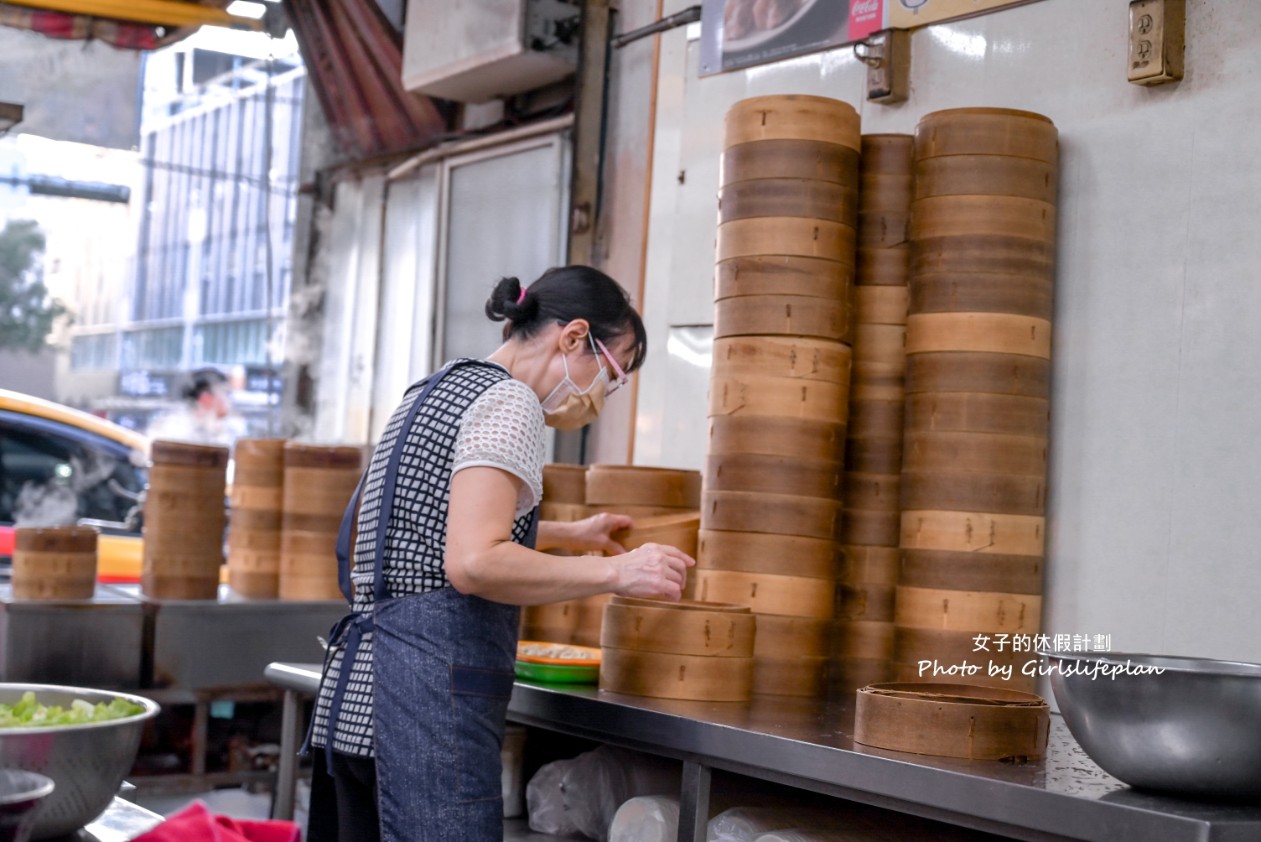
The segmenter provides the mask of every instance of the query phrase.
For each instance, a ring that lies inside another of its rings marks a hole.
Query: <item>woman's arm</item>
[[[692,558],[672,547],[648,544],[629,553],[608,557],[559,557],[537,552],[511,542],[511,534],[521,480],[506,471],[491,467],[475,466],[457,471],[453,476],[448,512],[445,572],[452,586],[462,593],[509,604],[527,605],[542,604],[610,592],[630,596],[679,599]]]
[[[564,522],[540,520],[536,550],[561,549],[581,552],[594,551],[610,554],[625,553],[624,547],[612,538],[612,533],[633,527],[633,520],[630,516],[608,513],[600,513],[578,521]]]

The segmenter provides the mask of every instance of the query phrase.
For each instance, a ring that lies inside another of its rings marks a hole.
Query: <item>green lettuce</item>
[[[26,691],[15,705],[0,704],[0,728],[20,728],[73,725],[113,720],[134,716],[143,712],[145,708],[117,697],[106,703],[93,704],[81,699],[74,699],[69,706],[63,707],[59,705],[49,706],[39,703],[32,691]]]

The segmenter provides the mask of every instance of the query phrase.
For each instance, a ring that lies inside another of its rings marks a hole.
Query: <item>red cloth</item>
[[[300,842],[300,832],[296,823],[285,821],[273,821],[239,820],[212,814],[202,802],[196,801],[148,832],[136,838],[133,842]]]

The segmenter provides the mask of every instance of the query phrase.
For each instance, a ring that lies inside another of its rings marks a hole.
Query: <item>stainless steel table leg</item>
[[[292,690],[286,690],[283,697],[280,753],[272,812],[273,819],[291,820],[293,818],[298,766],[297,754],[302,736],[301,705],[299,694]]]
[[[709,814],[711,768],[696,761],[683,761],[678,834],[678,842],[706,842]]]

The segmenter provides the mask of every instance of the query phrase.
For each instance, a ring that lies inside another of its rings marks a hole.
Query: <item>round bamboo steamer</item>
[[[1049,400],[1045,397],[1028,397],[1016,395],[963,392],[922,392],[906,396],[906,432],[963,432],[988,433],[1046,438],[1049,428]]]
[[[768,335],[807,337],[831,340],[835,343],[848,342],[852,328],[853,314],[852,303],[847,299],[821,299],[798,296],[768,295],[723,299],[715,302],[714,338]]]
[[[281,507],[281,490],[283,486],[284,452],[285,440],[278,438],[243,438],[236,441],[233,449],[234,471],[230,500],[232,510],[247,509],[265,511],[279,511]]]
[[[198,444],[180,441],[156,440],[151,443],[150,456],[152,464],[165,466],[178,465],[202,468],[226,468],[229,458],[229,450],[224,447]]]
[[[880,403],[903,401],[905,397],[905,390],[903,384],[894,380],[890,383],[888,378],[863,378],[851,386],[851,402],[855,404]]]
[[[1045,756],[1050,726],[1049,708],[1041,697],[1031,693],[961,684],[884,683],[866,687],[858,690],[855,712],[854,742],[888,750],[927,755],[957,757],[972,760],[1037,759]]]
[[[748,142],[726,147],[720,158],[720,185],[775,178],[788,178],[814,180],[852,186],[858,184],[859,155],[853,149],[830,142],[785,139]]]
[[[637,519],[632,528],[615,531],[612,536],[627,552],[649,543],[653,543],[675,547],[694,557],[697,552],[698,535],[700,516],[698,511],[691,511],[684,514],[659,516]]]
[[[913,177],[909,174],[894,175],[882,174],[869,174],[862,172],[859,179],[859,195],[858,208],[859,212],[887,211],[904,213],[909,211],[914,194]]]
[[[713,349],[713,367],[726,375],[744,374],[821,381],[842,384],[850,383],[852,353],[849,347],[838,342],[800,337],[757,336],[715,338]]]
[[[599,647],[602,631],[602,623],[604,611],[611,599],[611,594],[606,593],[583,598],[576,601],[577,621],[575,626],[573,643],[583,646]]]
[[[1013,641],[1016,637],[1009,637],[1001,645],[994,635],[968,630],[958,631],[909,627],[896,627],[894,635],[894,662],[917,665],[921,661],[935,661],[940,665],[967,664],[981,665],[987,675],[991,664],[1000,667],[1011,667],[1013,677],[1020,676],[1027,662],[1039,660],[1035,652],[1014,651]],[[978,646],[978,637],[989,638],[983,642],[986,649]]]
[[[857,215],[857,236],[856,243],[857,247],[888,249],[906,244],[910,242],[912,222],[910,209],[904,208],[899,210],[861,210]]]
[[[785,139],[798,140],[810,140],[838,144],[856,151],[861,150],[859,116],[852,106],[842,101],[823,97],[793,94],[752,97],[737,102],[727,111],[724,122],[724,148],[747,142]]]
[[[834,539],[840,536],[842,505],[837,500],[745,491],[706,491],[703,496],[702,528],[723,531],[745,531],[802,536],[825,539]]]
[[[901,585],[897,587],[895,622],[898,626],[963,631],[1021,634],[1035,634],[1040,631],[1042,600],[1041,595],[917,588]]]
[[[840,384],[773,377],[743,376],[727,376],[714,373],[710,381],[708,414],[712,417],[737,415],[746,416],[768,416],[825,422],[838,425],[846,425],[848,413],[848,384]]]
[[[540,504],[540,519],[559,522],[572,522],[584,519],[588,516],[588,510],[585,504],[565,503],[551,503],[543,500]]]
[[[707,458],[705,474],[705,487],[707,491],[755,491],[794,496],[841,499],[845,474],[840,462],[818,461],[803,461],[791,457],[757,454],[710,454]]]
[[[608,692],[660,698],[720,702],[747,702],[751,695],[753,674],[753,658],[746,658],[701,656],[603,648],[599,673],[599,689]]]
[[[849,509],[845,511],[842,520],[841,540],[846,544],[878,546],[898,546],[901,529],[902,518],[900,513],[895,511]]]
[[[700,508],[701,476],[699,471],[665,468],[606,464],[590,465],[586,479],[586,501],[588,505],[633,505],[637,506]]]
[[[908,396],[923,392],[960,392],[1018,396],[1030,398],[1048,398],[1050,388],[1050,363],[1048,358],[1019,354],[1004,354],[984,352],[947,351],[910,354],[907,360],[905,387]]]
[[[1043,592],[1043,578],[1044,560],[1040,555],[999,554],[940,550],[907,550],[900,551],[898,584],[925,589],[957,589],[971,591],[994,591],[1027,594],[1039,594]]]
[[[145,518],[141,583],[143,594],[156,599],[217,599],[227,515],[224,509],[228,449],[182,442],[155,441],[149,452],[153,461],[144,507]]]
[[[1055,245],[1051,240],[1044,240],[983,234],[935,237],[918,237],[913,233],[909,251],[909,271],[911,276],[934,273],[977,274],[985,273],[1019,275],[1051,281],[1054,277]],[[857,284],[872,283],[864,273],[863,255],[859,255],[856,277]]]
[[[749,658],[753,656],[756,627],[756,618],[747,606],[685,600],[677,602],[637,599],[614,596],[605,608],[600,643],[601,648],[608,648],[703,656]]]
[[[284,448],[285,461],[281,547],[278,588],[278,598],[286,600],[339,600],[343,598],[339,587],[335,545],[341,518],[359,480],[363,451],[358,447],[307,445],[290,442]]]
[[[881,622],[893,623],[894,618],[895,586],[870,583],[861,584],[841,584],[840,589],[841,595],[837,612],[837,616],[845,620]]]
[[[877,173],[895,175],[909,173],[913,163],[914,137],[910,134],[888,133],[873,133],[861,135],[862,172],[866,174]]]
[[[914,156],[917,163],[927,158],[957,155],[991,155],[1029,158],[1054,163],[1058,158],[1058,133],[1053,123],[1047,117],[1032,112],[999,108],[957,108],[928,113],[918,122],[914,134]]]
[[[854,185],[800,178],[764,178],[756,180],[729,183],[720,189],[718,200],[718,219],[720,224],[737,220],[770,217],[797,217],[826,220],[854,227],[857,221],[857,191]]]
[[[896,474],[877,474],[848,471],[844,478],[844,505],[850,509],[858,509],[888,511],[899,511],[901,477]]]
[[[845,423],[759,415],[750,416],[732,415],[711,417],[709,421],[708,453],[712,455],[755,453],[822,460],[832,462],[839,461],[846,445],[847,429]]]
[[[753,660],[753,690],[758,695],[810,697],[825,695],[827,687],[828,656],[800,657],[770,658],[758,657]]]
[[[885,438],[898,435],[903,428],[904,418],[904,406],[902,401],[892,400],[868,400],[854,402],[853,407],[854,415],[848,426],[850,439]]]
[[[544,464],[542,481],[543,489],[543,499],[550,504],[584,505],[586,498],[586,466],[561,463]]]
[[[280,563],[278,574],[278,597],[283,600],[309,601],[336,600],[345,599],[340,590],[337,559],[335,553],[337,528],[318,530],[303,530],[286,528],[282,531]]]
[[[734,258],[716,263],[715,271],[715,300],[753,296],[783,295],[832,300],[844,300],[849,296],[854,277],[853,261],[771,255]]]
[[[892,325],[905,326],[908,314],[910,292],[908,288],[899,286],[863,286],[854,288],[855,307],[856,335],[855,343],[862,325]]]
[[[842,620],[836,624],[836,644],[834,650],[838,657],[846,659],[869,659],[887,661],[894,656],[895,627],[892,622],[861,620]]]
[[[900,474],[902,462],[902,440],[894,428],[889,435],[881,436],[853,437],[847,442],[844,463],[848,470],[859,473],[891,475]],[[852,408],[851,413],[858,412],[857,408]]]
[[[1058,167],[1052,162],[998,155],[958,155],[923,159],[916,164],[913,191],[916,200],[945,196],[973,195],[1010,196],[1052,204],[1056,203]]]
[[[845,545],[843,550],[846,558],[844,569],[839,581],[845,584],[864,584],[895,585],[899,584],[899,552],[896,547],[861,545]]]
[[[757,632],[754,644],[754,658],[824,657],[832,650],[833,619],[779,614],[758,613],[757,617]]]
[[[902,511],[899,546],[904,550],[914,549],[960,551],[1012,555],[1042,555],[1045,551],[1045,517],[1037,516],[974,512],[919,510]],[[882,543],[851,541],[847,543]]]
[[[861,286],[874,285],[906,286],[911,273],[912,245],[902,247],[876,248],[858,247],[855,252],[854,283]]]
[[[1052,284],[1049,279],[1015,275],[985,274],[918,274],[910,286],[907,311],[912,314],[949,313],[1002,313],[1045,320],[1051,320],[1053,301]],[[864,321],[861,302],[858,308],[859,322]],[[883,289],[876,287],[859,287],[858,290]]]
[[[88,600],[94,596],[98,561],[98,533],[95,528],[83,526],[17,527],[14,532],[14,543],[10,576],[13,599],[18,600]]]
[[[853,358],[855,363],[881,363],[895,367],[895,370],[905,368],[906,360],[905,352],[906,338],[906,329],[904,324],[876,324],[868,322],[858,322],[854,328]],[[871,287],[868,289],[901,289],[897,287]]]
[[[718,225],[716,260],[721,261],[739,257],[777,255],[827,259],[853,263],[856,243],[856,233],[853,226],[829,221],[791,217],[763,217],[765,218],[735,220]]]
[[[829,580],[744,572],[700,569],[694,571],[697,599],[702,601],[725,602],[748,605],[757,614],[779,614],[826,619],[833,617],[835,602],[834,583]]]
[[[904,438],[903,465],[906,472],[960,472],[1005,473],[1019,475],[1044,475],[1047,469],[1047,440],[1043,437],[1037,437],[965,432],[933,432],[907,431]]]
[[[234,475],[230,496],[231,512],[229,520],[227,561],[230,588],[236,593],[249,598],[271,599],[278,595],[278,587],[284,468],[284,439],[245,438],[237,441],[234,447]]]
[[[579,600],[568,600],[562,602],[523,607],[521,615],[521,639],[560,643],[572,643],[577,626],[579,609]]]
[[[718,569],[738,572],[763,573],[818,579],[832,579],[838,574],[841,562],[839,545],[831,539],[819,539],[793,535],[703,529],[698,532],[697,569]]]
[[[1050,359],[1051,325],[1047,320],[1000,313],[933,313],[910,315],[907,321],[906,354],[911,355],[922,353],[965,352],[1024,355]]]
[[[1055,242],[1056,216],[1055,205],[1017,197],[968,195],[964,196],[942,196],[917,200],[909,226],[911,238],[920,239],[989,236],[1029,239],[1045,242]],[[869,241],[863,241],[863,245],[874,245]]]
[[[1046,513],[1046,476],[1022,476],[1010,474],[970,473],[911,473],[903,472],[901,504],[909,509],[979,512],[1040,516]]]

